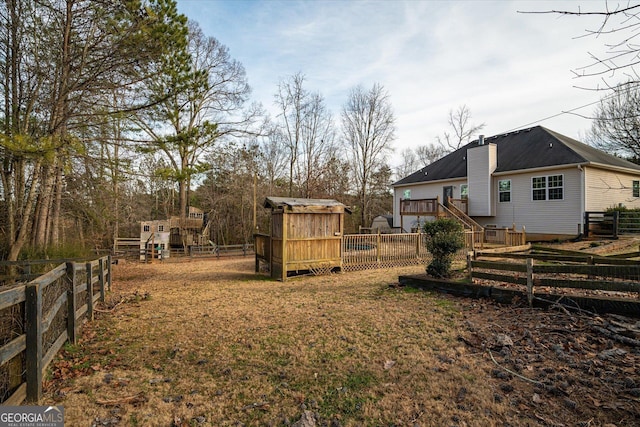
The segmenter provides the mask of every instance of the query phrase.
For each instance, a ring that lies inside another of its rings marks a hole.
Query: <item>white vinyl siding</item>
[[[578,235],[578,225],[582,223],[583,213],[581,207],[581,185],[582,179],[581,172],[575,167],[544,173],[544,176],[557,175],[563,175],[563,200],[532,200],[532,178],[542,176],[541,172],[524,173],[494,177],[496,188],[499,180],[511,179],[511,203],[500,203],[496,201],[496,216],[489,218],[475,218],[481,225],[495,224],[499,227],[511,227],[514,223],[519,230],[524,225],[527,233],[536,234],[549,234]]]
[[[607,170],[591,167],[584,167],[586,184],[585,205],[585,210],[590,211],[603,211],[609,208],[618,206],[621,204],[628,208],[640,208],[640,198],[633,196],[633,182],[640,180],[640,172],[636,174]]]
[[[497,146],[493,143],[471,148],[467,150],[467,170],[469,189],[469,214],[472,216],[494,216],[494,192],[493,185],[495,185],[492,178],[492,174],[495,170],[497,166]]]

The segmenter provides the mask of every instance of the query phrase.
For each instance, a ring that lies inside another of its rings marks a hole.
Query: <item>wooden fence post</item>
[[[381,239],[380,235],[380,231],[378,228],[377,238],[376,243],[377,241],[376,248],[376,259],[378,266],[380,263],[380,245]]]
[[[75,344],[77,343],[76,330],[77,332],[76,319],[76,297],[77,277],[75,265],[73,262],[67,262],[67,276],[71,283],[70,289],[67,292],[67,329],[68,339],[70,343]]]
[[[108,291],[111,292],[112,280],[112,256],[110,255],[108,255],[108,269],[107,267],[108,275]]]
[[[527,294],[529,306],[532,307],[533,297],[533,259],[531,258],[527,258],[526,262],[527,274]]]
[[[589,216],[589,212],[585,212],[584,215],[584,224],[583,229],[584,235],[585,237],[589,237],[589,221],[590,217]]]
[[[89,320],[94,320],[93,305],[93,289],[92,278],[93,274],[92,267],[92,262],[88,262],[86,265],[86,274],[87,294],[88,298],[87,300],[87,304],[88,309],[87,314]]]
[[[36,284],[30,284],[26,286],[26,300],[25,304],[26,324],[26,372],[27,394],[27,401],[38,403],[42,396],[42,363],[43,355],[42,332],[42,297],[40,285]]]
[[[99,265],[98,274],[100,290],[100,301],[103,302],[105,301],[105,271],[104,264],[105,258],[103,257],[98,259]]]
[[[596,264],[594,256],[591,255],[587,257],[586,264],[592,266]],[[590,274],[586,277],[589,279],[593,279],[594,277],[595,276]]]

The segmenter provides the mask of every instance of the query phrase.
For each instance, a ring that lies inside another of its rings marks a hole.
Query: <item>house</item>
[[[483,227],[510,227],[514,224],[526,227],[528,240],[574,237],[583,233],[583,219],[586,211],[600,211],[623,205],[628,208],[640,208],[640,166],[614,156],[540,126],[486,138],[481,136],[476,140],[393,184],[394,198],[394,224],[407,230],[430,218],[423,211],[410,208],[419,204],[414,202],[435,199],[438,204],[446,204],[449,198],[459,201],[456,206]]]
[[[194,207],[189,207],[187,217],[183,222],[179,217],[175,216],[165,220],[160,220],[142,221],[140,231],[140,256],[141,260],[145,259],[144,253],[153,251],[155,257],[162,253],[164,257],[168,257],[170,248],[183,248],[195,245],[207,245],[209,241],[209,222],[205,223],[204,214],[201,209]]]
[[[155,220],[153,221],[141,221],[140,240],[140,259],[145,261],[145,252],[153,253],[153,257],[159,257],[167,249],[166,255],[170,247],[170,240],[171,220]]]

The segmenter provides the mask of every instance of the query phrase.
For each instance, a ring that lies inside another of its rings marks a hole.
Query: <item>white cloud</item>
[[[243,63],[254,92],[254,98],[270,109],[278,80],[301,70],[307,77],[308,87],[323,94],[334,114],[338,116],[351,88],[359,83],[367,87],[378,81],[389,91],[397,119],[397,152],[405,147],[431,142],[447,128],[448,111],[464,104],[470,108],[475,122],[488,124],[484,132],[488,135],[504,132],[597,100],[601,93],[577,89],[571,70],[589,63],[588,52],[603,52],[603,38],[576,38],[599,24],[598,18],[571,17],[541,14],[522,14],[517,11],[536,11],[556,9],[577,9],[577,3],[568,1],[456,1],[452,2],[426,1],[270,1],[260,2],[179,0],[179,10],[199,22],[205,32],[230,47],[231,54]],[[590,125],[588,121],[572,115],[563,115],[538,123],[574,138],[583,134]],[[578,80],[584,86],[594,86],[596,79]],[[593,2],[587,5],[595,9],[605,3]],[[590,114],[593,106],[579,112]]]

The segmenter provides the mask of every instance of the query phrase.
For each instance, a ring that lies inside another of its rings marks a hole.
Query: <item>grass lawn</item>
[[[500,388],[491,376],[496,367],[485,353],[466,346],[459,338],[465,323],[465,300],[395,287],[398,275],[424,272],[420,267],[295,278],[283,283],[253,273],[254,260],[242,258],[145,265],[131,263],[114,266],[113,291],[94,322],[85,325],[81,342],[67,347],[52,367],[46,386],[45,404],[64,404],[67,426],[110,425],[137,426],[237,426],[292,425],[305,416],[313,418],[319,426],[445,426],[540,425],[508,397],[508,389]]]

